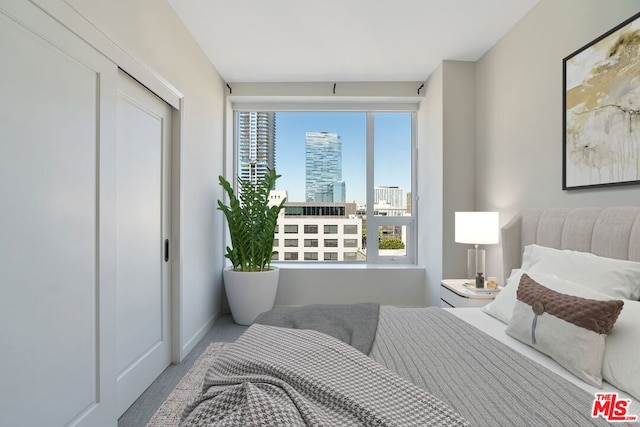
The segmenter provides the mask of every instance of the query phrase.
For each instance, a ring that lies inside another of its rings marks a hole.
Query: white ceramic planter
[[[279,269],[272,267],[272,270],[261,272],[243,272],[235,271],[230,267],[223,270],[224,285],[232,316],[235,322],[241,325],[248,325],[252,324],[256,317],[261,313],[272,309],[274,303],[278,285],[279,275]]]

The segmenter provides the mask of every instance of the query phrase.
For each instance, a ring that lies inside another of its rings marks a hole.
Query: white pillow
[[[583,381],[600,388],[602,384],[602,368],[605,349],[605,340],[611,332],[624,304],[622,300],[610,300],[603,301],[574,296],[552,290],[523,274],[517,293],[517,299],[512,317],[505,332],[509,335],[551,357]]]
[[[638,359],[640,352],[640,302],[625,300],[623,309],[613,329],[607,338],[602,368],[603,379],[620,389],[625,391],[640,401],[640,363]]]
[[[568,280],[615,298],[640,300],[640,263],[636,262],[602,257],[589,253],[566,250],[561,250],[535,245],[527,245],[524,250],[522,268],[530,274],[541,273],[555,275],[562,279]]]
[[[609,295],[603,294],[560,278],[554,275],[537,272],[530,272],[523,269],[514,269],[508,279],[504,288],[496,297],[492,302],[482,307],[482,311],[496,318],[506,324],[510,322],[516,304],[517,296],[517,291],[522,274],[527,273],[532,279],[550,289],[569,295],[598,300],[608,300],[612,298]]]

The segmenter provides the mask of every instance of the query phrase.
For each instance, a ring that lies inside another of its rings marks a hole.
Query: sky
[[[305,201],[305,132],[325,132],[338,134],[342,142],[342,176],[346,186],[346,201],[364,205],[366,201],[366,112],[276,112],[276,172],[282,176],[277,182],[277,189],[288,191],[289,201],[296,202]],[[410,190],[411,176],[411,113],[374,113],[374,186],[397,186],[402,188],[405,195]]]

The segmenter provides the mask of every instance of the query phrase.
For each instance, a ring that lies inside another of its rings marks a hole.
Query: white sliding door
[[[115,65],[39,9],[25,1],[1,1],[0,6],[0,408],[0,426],[116,426],[115,280],[115,144],[117,69]]]
[[[118,379],[118,413],[122,414],[170,363],[170,273],[165,241],[169,240],[170,184],[170,165],[171,107],[123,72],[119,72],[118,81],[117,158],[117,357]]]

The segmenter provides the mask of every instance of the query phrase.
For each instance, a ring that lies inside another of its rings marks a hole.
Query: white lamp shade
[[[499,243],[499,212],[455,212],[455,242],[467,244],[495,244]]]

